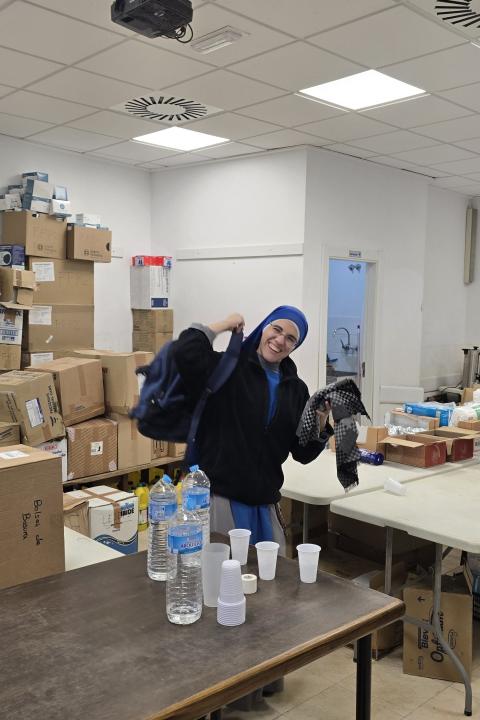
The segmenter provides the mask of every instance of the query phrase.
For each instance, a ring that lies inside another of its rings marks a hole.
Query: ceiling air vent
[[[202,118],[221,112],[221,109],[206,105],[198,101],[173,96],[160,92],[156,92],[126,100],[110,109],[119,111],[134,117],[149,120],[166,125],[177,125],[181,123]]]
[[[437,0],[435,7],[436,13],[441,19],[450,23],[455,26],[463,27],[467,29],[480,28],[480,0]]]

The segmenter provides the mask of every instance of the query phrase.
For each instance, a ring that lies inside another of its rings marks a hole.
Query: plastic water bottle
[[[189,469],[190,471],[184,479],[182,485],[182,499],[184,510],[195,512],[199,518],[202,525],[203,541],[203,547],[210,542],[210,483],[206,474],[200,469],[198,465],[192,465]]]
[[[174,521],[168,528],[168,572],[166,586],[166,607],[168,620],[173,623],[183,625],[193,623],[201,617],[203,600],[201,560],[202,550],[202,526],[200,520],[196,514],[182,508],[178,512]]]
[[[383,464],[384,460],[384,455],[379,452],[373,452],[362,449],[360,449],[360,455],[361,453],[360,461],[366,463],[374,465],[379,465]]]
[[[150,490],[148,514],[149,518],[149,527],[147,561],[147,572],[149,577],[154,580],[163,581],[167,579],[167,531],[177,512],[177,505],[176,492],[168,475],[164,475]]]

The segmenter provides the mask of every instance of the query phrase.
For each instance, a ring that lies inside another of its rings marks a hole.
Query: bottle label
[[[210,493],[208,489],[204,490],[200,490],[196,489],[193,491],[190,489],[185,491],[184,496],[184,506],[186,510],[193,511],[200,509],[208,509],[210,505]]]
[[[163,522],[168,520],[175,515],[177,510],[177,506],[176,502],[166,503],[159,502],[154,499],[150,498],[149,507],[149,516],[151,522]]]
[[[168,532],[168,545],[169,551],[173,554],[188,554],[200,552],[202,548],[202,527],[196,524],[184,524],[171,527]]]

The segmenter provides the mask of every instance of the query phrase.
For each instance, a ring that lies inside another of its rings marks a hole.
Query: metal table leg
[[[386,527],[386,542],[385,565],[385,572],[384,593],[390,596],[391,592],[392,564],[393,548],[393,528],[389,527]]]
[[[309,527],[309,504],[304,502],[303,507],[303,543],[308,543]]]
[[[370,720],[371,706],[371,657],[372,653],[371,646],[371,634],[360,639],[357,643],[357,666],[356,689],[356,720]]]

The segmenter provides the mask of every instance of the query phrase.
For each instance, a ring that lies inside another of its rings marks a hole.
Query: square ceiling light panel
[[[182,151],[190,151],[219,144],[228,142],[229,139],[207,134],[178,127],[171,127],[166,129],[133,138],[135,141],[151,145]]]
[[[302,95],[336,106],[353,110],[359,110],[369,107],[373,107],[403,100],[407,100],[425,94],[424,90],[405,83],[375,70],[370,70],[301,90]]]

